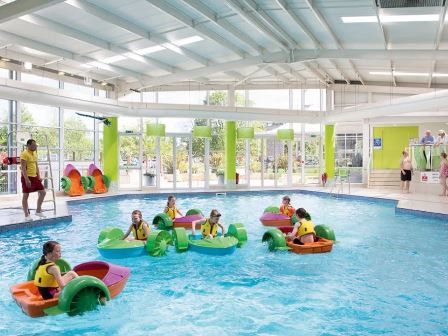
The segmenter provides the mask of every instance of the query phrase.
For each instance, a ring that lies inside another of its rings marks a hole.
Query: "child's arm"
[[[222,234],[223,238],[224,236],[226,231],[224,227],[221,223],[217,223],[217,225],[221,228]]]
[[[168,213],[168,208],[169,210],[168,206],[165,206],[164,211],[164,213]]]
[[[127,231],[122,238],[122,240],[124,240],[128,237],[131,232],[132,224],[131,224]]]
[[[192,234],[195,235],[195,229],[197,224],[200,224],[201,225],[205,223],[206,219],[205,218],[203,219],[196,220],[192,222]]]
[[[289,236],[294,237],[295,237],[301,224],[299,220],[294,226],[293,230],[289,235]]]
[[[176,209],[178,214],[182,217],[184,216],[180,211],[179,209]]]
[[[145,221],[143,221],[143,229],[145,233],[145,234],[148,238],[150,234],[150,229],[149,224]]]
[[[47,268],[47,272],[52,275],[53,275],[57,282],[60,289],[62,290],[65,285],[64,281],[61,274],[59,267],[55,265],[54,265]]]

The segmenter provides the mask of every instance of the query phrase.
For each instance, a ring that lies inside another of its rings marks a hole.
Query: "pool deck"
[[[34,215],[34,210],[30,210],[34,221],[25,221],[23,212],[21,208],[21,195],[10,195],[0,196],[0,233],[8,230],[19,228],[40,226],[62,221],[71,221],[71,215],[67,206],[67,202],[127,195],[160,194],[175,193],[173,194],[186,193],[193,193],[208,192],[217,193],[222,192],[271,191],[280,191],[284,190],[285,192],[298,191],[330,195],[330,189],[316,186],[305,186],[307,187],[289,188],[278,188],[262,189],[256,188],[220,189],[204,190],[206,189],[185,190],[179,189],[175,190],[143,191],[123,191],[98,195],[94,194],[89,194],[78,197],[69,197],[60,193],[56,196],[56,213],[53,212],[51,202],[45,202],[43,207],[46,218],[40,218]],[[349,195],[347,187],[342,194],[331,194],[336,197],[348,198],[353,197],[357,198],[360,197],[385,199],[397,201],[397,212],[406,212],[429,216],[430,217],[437,217],[448,220],[448,197],[437,196],[419,193],[402,193],[396,189],[369,189],[358,186],[353,186]],[[31,209],[35,209],[37,194],[30,194],[29,203]]]

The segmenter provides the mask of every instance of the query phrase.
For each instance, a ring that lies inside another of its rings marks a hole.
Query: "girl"
[[[173,220],[176,218],[176,214],[179,214],[182,218],[183,216],[183,214],[175,207],[176,199],[174,195],[169,195],[171,196],[168,196],[167,204],[164,210],[164,213],[167,213],[169,217]]]
[[[77,272],[69,271],[62,276],[59,267],[54,263],[61,258],[61,248],[59,243],[55,241],[48,241],[43,246],[43,254],[36,268],[34,283],[39,291],[39,292],[44,300],[50,299],[59,295],[60,291],[67,283],[78,276]]]
[[[139,240],[146,240],[150,233],[150,229],[148,223],[142,219],[142,214],[140,210],[135,210],[132,212],[131,219],[132,217],[132,222],[130,226],[125,234],[122,239],[125,240],[125,239],[132,240],[132,239]],[[132,237],[128,238],[128,237],[131,231],[133,235],[133,239]]]
[[[282,204],[280,207],[280,214],[283,214],[289,217],[292,217],[295,211],[295,209],[291,206],[290,201],[291,201],[289,196],[284,196],[282,199]]]
[[[315,241],[316,235],[314,230],[314,226],[311,220],[306,219],[311,217],[304,208],[300,208],[296,211],[296,215],[298,220],[295,224],[292,232],[286,236],[287,240],[293,240],[293,243],[302,245],[303,244],[312,243]]]
[[[442,192],[439,196],[446,196],[447,194],[447,185],[448,169],[448,165],[447,154],[445,153],[441,153],[441,159],[439,173],[440,184],[442,185]]]
[[[217,209],[213,209],[210,214],[210,218],[197,220],[192,222],[192,234],[195,235],[195,229],[197,224],[201,224],[202,239],[206,239],[213,238],[217,235],[218,231],[218,227],[220,227],[222,232],[222,236],[226,235],[225,234],[225,230],[223,226],[219,221],[221,215],[218,211]]]

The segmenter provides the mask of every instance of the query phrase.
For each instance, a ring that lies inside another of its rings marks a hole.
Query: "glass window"
[[[253,107],[266,108],[272,108],[289,109],[289,90],[281,89],[283,90],[250,90],[249,93],[250,100],[253,104]]]
[[[77,130],[94,130],[94,126],[95,122],[100,122],[95,119],[88,116],[94,116],[94,113],[77,111],[66,109],[64,112],[64,128],[68,129]],[[76,113],[80,113],[86,116],[79,115]]]
[[[98,96],[100,97],[107,98],[107,91],[105,90],[100,90],[102,89],[98,90]]]
[[[55,88],[59,88],[59,81],[51,78],[35,75],[30,73],[22,72],[21,75],[21,81],[29,83],[41,85]]]
[[[224,106],[228,105],[228,96],[227,91],[219,90],[221,91],[211,91],[209,92],[208,101],[208,105],[211,105]]]
[[[159,118],[157,122],[165,124],[165,128],[166,132],[177,133],[191,133],[194,123],[194,119],[188,118]]]
[[[64,90],[68,91],[73,92],[94,96],[94,89],[93,87],[89,87],[82,85],[73,84],[68,82],[64,82]]]
[[[131,102],[141,102],[141,93],[137,92],[132,92],[124,96],[118,98],[118,101]]]
[[[158,92],[158,103],[177,104],[186,104],[199,105],[203,105],[206,98],[206,91],[168,91],[164,92]]]
[[[37,126],[52,127],[57,127],[59,124],[59,109],[55,107],[45,106],[26,103],[21,103],[21,120],[22,124],[27,125]]]
[[[0,99],[0,123],[5,123],[9,122],[9,101]]]
[[[0,68],[0,77],[3,78],[9,78],[9,71],[8,69]]]
[[[319,111],[321,108],[321,90],[319,89],[306,89],[305,92],[305,96],[304,109],[307,110]]]
[[[156,103],[156,96],[155,92],[143,92],[142,95],[142,101],[146,103]]]
[[[292,109],[295,110],[301,110],[302,108],[302,104],[301,106],[302,100],[302,90],[300,89],[294,89],[292,90],[293,100],[293,104]]]
[[[190,137],[176,137],[176,188],[189,188],[189,149]]]
[[[124,132],[135,133],[141,132],[141,118],[135,117],[124,117],[120,116],[118,119],[118,129],[120,132]]]
[[[244,90],[236,90],[235,93],[235,106],[242,107],[246,107],[246,91]]]

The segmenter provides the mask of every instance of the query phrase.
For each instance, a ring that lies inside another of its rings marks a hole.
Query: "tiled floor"
[[[44,209],[45,219],[38,218],[34,215],[34,210],[30,211],[34,220],[31,222],[25,222],[23,212],[21,208],[21,197],[17,195],[0,196],[0,232],[9,229],[18,224],[25,223],[29,226],[41,225],[62,220],[71,220],[71,216],[68,211],[67,202],[77,200],[107,197],[126,194],[144,194],[148,192],[131,191],[133,192],[125,192],[109,193],[100,195],[90,194],[80,197],[72,198],[61,194],[57,196],[57,210],[55,214],[52,209],[52,203],[44,203]],[[361,187],[352,187],[350,194],[354,196],[369,197],[398,200],[397,208],[434,213],[448,216],[448,197],[444,197],[417,193],[404,194],[396,189],[368,189]],[[329,193],[331,188],[313,187],[302,187],[297,190],[305,190],[315,192]],[[29,201],[30,209],[35,209],[37,196],[32,194]],[[240,188],[236,190],[232,189],[222,191],[253,191],[261,189],[254,189]],[[158,193],[170,193],[169,189],[160,191],[151,191],[151,194]],[[175,193],[188,192],[190,190],[176,190]],[[347,187],[344,191],[344,195],[348,194]],[[274,190],[285,190],[285,188],[271,189]],[[194,192],[207,191],[205,190],[195,190]],[[214,194],[220,190],[213,190]]]

